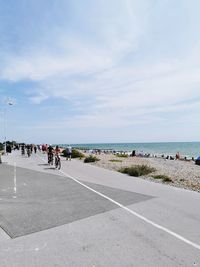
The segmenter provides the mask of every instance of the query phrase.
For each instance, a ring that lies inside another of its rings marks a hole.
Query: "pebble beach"
[[[156,171],[147,175],[138,177],[140,178],[149,180],[153,182],[169,184],[169,185],[183,188],[195,191],[200,192],[200,166],[195,165],[194,161],[173,160],[169,160],[161,158],[157,158],[127,157],[128,158],[119,157],[115,156],[117,155],[103,153],[96,155],[100,160],[91,164],[108,169],[117,171],[123,167],[129,167],[137,165],[147,165],[156,169]],[[160,179],[152,178],[156,175],[164,175],[168,176],[171,180],[170,182],[164,182]],[[135,178],[130,176],[130,180]],[[88,156],[88,153],[85,154]]]

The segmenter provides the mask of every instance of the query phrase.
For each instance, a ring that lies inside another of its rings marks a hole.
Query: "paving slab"
[[[18,167],[14,168],[13,166],[5,165],[1,165],[0,180],[0,225],[11,238],[14,238],[69,223],[79,220],[118,208],[115,204],[111,202],[78,184],[72,180],[65,177]],[[145,195],[113,188],[105,186],[87,183],[88,186],[110,197],[126,206],[132,204],[151,199],[153,197]]]

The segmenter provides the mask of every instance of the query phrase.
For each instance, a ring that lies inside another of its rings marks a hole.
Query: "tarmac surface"
[[[176,188],[166,185],[158,184],[93,166],[89,164],[84,164],[78,160],[67,161],[63,158],[61,172],[46,164],[46,155],[40,154],[33,155],[29,158],[16,152],[2,158],[3,164],[0,164],[0,267],[15,266],[25,267],[40,266],[155,266],[200,266],[200,193]]]

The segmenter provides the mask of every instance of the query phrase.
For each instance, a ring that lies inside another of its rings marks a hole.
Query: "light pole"
[[[7,110],[5,105],[4,110],[4,155],[6,155],[6,138],[7,140],[6,135],[7,121]],[[5,102],[6,105],[13,105],[13,102],[8,98]]]

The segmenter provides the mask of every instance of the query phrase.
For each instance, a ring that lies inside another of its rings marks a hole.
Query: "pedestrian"
[[[72,149],[70,145],[68,145],[68,147],[66,149],[66,160],[71,160],[72,153]]]
[[[180,158],[180,153],[178,151],[175,156],[176,160],[179,160]]]

